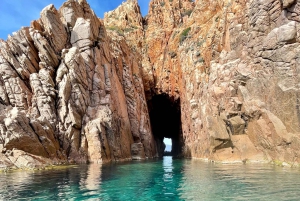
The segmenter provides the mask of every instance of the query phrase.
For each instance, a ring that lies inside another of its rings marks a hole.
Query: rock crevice
[[[103,20],[98,18],[85,0],[67,0],[58,11],[52,4],[42,10],[40,19],[33,21],[30,27],[23,28],[9,37],[7,41],[0,40],[0,108],[2,112],[0,116],[0,167],[6,168],[39,167],[46,164],[55,164],[67,162],[105,162],[113,160],[143,159],[161,156],[164,148],[163,137],[171,137],[175,146],[174,152],[183,156],[223,162],[262,162],[281,161],[290,166],[299,166],[300,121],[299,102],[300,4],[299,0],[242,0],[238,1],[224,0],[219,1],[187,0],[154,0],[150,2],[148,16],[142,17],[137,0],[128,0],[113,11],[106,13]],[[164,97],[155,107],[155,100]],[[175,115],[177,120],[171,121]],[[158,115],[152,115],[158,111]]]

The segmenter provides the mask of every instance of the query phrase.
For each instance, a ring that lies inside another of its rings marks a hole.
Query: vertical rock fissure
[[[180,103],[180,99],[175,100],[167,94],[160,94],[152,97],[152,99],[148,101],[149,112],[152,130],[152,132],[157,144],[158,156],[162,157],[165,149],[164,138],[170,138],[172,141],[172,156],[178,157],[181,156],[183,143],[181,125],[181,116]]]

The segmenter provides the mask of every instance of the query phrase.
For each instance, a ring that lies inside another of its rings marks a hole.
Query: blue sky
[[[7,39],[8,34],[10,34],[15,31],[19,30],[23,26],[29,26],[31,21],[39,18],[40,11],[45,7],[50,4],[54,4],[57,9],[62,5],[65,0],[0,0],[0,39]],[[103,18],[104,12],[106,12],[114,9],[120,5],[124,0],[87,0],[93,10],[94,10],[98,17]],[[138,0],[143,15],[146,15],[148,11],[148,7],[150,0]]]

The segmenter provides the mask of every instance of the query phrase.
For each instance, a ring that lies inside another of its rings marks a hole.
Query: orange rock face
[[[78,1],[69,0],[57,11],[51,4],[41,12],[41,19],[32,22],[31,27],[22,29],[5,41],[0,41],[0,109],[5,112],[0,114],[0,167],[23,167],[21,160],[31,168],[43,164],[71,161],[78,162],[103,162],[112,160],[141,159],[162,156],[164,148],[163,138],[173,138],[173,155],[225,162],[261,162],[282,161],[291,166],[299,165],[300,133],[299,89],[300,43],[300,2],[292,0],[245,1],[213,0],[154,0],[150,2],[148,16],[142,17],[137,0],[128,0],[113,11],[106,13],[103,20],[97,18],[85,0]]]
[[[182,154],[187,157],[200,158],[223,162],[272,161],[284,161],[291,165],[298,165],[299,141],[299,79],[298,72],[299,58],[299,8],[300,4],[296,1],[286,1],[272,0],[263,2],[254,0],[250,1],[186,1],[182,0],[164,1],[151,0],[149,7],[149,12],[143,21],[143,35],[134,34],[126,36],[128,45],[136,50],[137,45],[132,37],[144,40],[139,51],[142,55],[140,60],[146,96],[151,117],[152,103],[153,97],[163,94],[167,95],[173,103],[180,100],[181,120],[180,143]],[[118,23],[130,25],[126,19],[119,19]],[[124,5],[136,5],[137,1],[127,1]],[[123,9],[123,13],[129,16],[134,12]],[[110,24],[111,20],[105,17],[105,23]],[[118,9],[110,13],[118,15]]]

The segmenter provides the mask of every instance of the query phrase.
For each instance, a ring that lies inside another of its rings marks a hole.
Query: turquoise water
[[[106,165],[90,165],[71,167],[66,169],[37,171],[23,171],[4,173],[0,173],[0,200],[118,200],[122,201],[133,200],[202,200],[206,201],[227,200],[270,200],[274,201],[281,200],[300,200],[300,173],[299,169],[284,168],[267,165],[230,165],[214,164],[193,160],[174,160],[170,157],[164,157],[164,160],[156,160],[144,162],[130,162]]]

